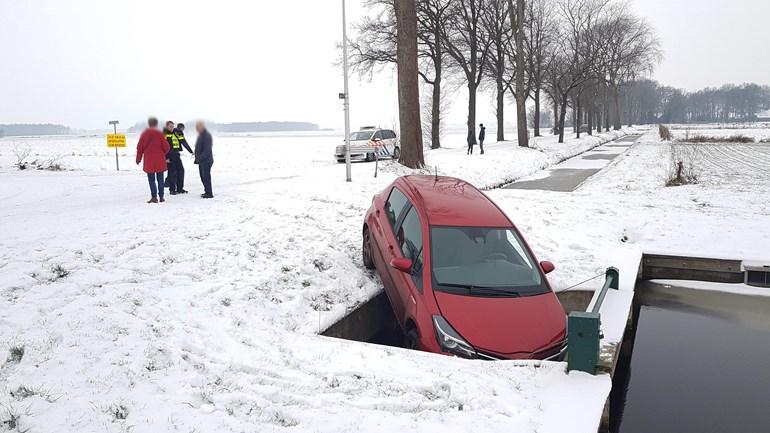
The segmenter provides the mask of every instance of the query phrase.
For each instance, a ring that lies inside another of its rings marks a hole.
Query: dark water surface
[[[653,432],[709,433],[714,432],[770,432],[770,298],[745,296],[651,284],[644,284],[637,289],[635,310],[636,330],[624,343],[624,350],[615,377],[611,399],[611,431],[620,433]]]

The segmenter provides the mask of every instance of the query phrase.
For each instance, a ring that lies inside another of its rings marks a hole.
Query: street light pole
[[[346,9],[345,0],[342,0],[343,37],[343,58],[344,80],[344,105],[345,127],[345,151],[346,173],[346,182],[352,182],[351,167],[350,144],[350,116],[349,112],[350,108],[348,76],[348,46],[346,24]]]

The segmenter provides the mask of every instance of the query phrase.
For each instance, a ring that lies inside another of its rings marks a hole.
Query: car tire
[[[362,253],[362,260],[364,265],[366,269],[370,270],[374,270],[375,266],[372,255],[371,246],[370,233],[367,227],[363,230]]]
[[[419,335],[415,327],[411,327],[405,334],[404,347],[410,350],[419,350]]]
[[[366,156],[365,160],[366,162],[370,162],[374,161],[376,157],[375,154],[376,153],[367,153]]]
[[[400,152],[401,154],[400,147],[395,147],[392,156],[394,160],[398,160],[400,157]]]

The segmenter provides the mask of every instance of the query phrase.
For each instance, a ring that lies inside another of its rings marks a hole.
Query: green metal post
[[[601,334],[600,330],[601,324],[601,316],[600,311],[608,289],[619,290],[619,272],[615,267],[607,268],[605,282],[590,312],[571,312],[568,319],[568,371],[575,370],[595,374],[599,359]]]

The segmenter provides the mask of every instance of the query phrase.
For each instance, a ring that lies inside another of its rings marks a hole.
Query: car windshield
[[[351,134],[351,136],[350,140],[353,141],[368,141],[372,136],[374,132],[375,131],[359,131]]]
[[[514,230],[505,228],[446,227],[431,227],[431,263],[434,286],[436,290],[473,296],[493,295],[528,296],[546,293],[548,289],[533,259]]]

